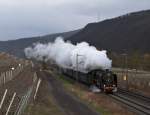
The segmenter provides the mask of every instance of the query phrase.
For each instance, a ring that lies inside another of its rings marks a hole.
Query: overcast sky
[[[61,32],[78,29],[83,27],[88,23],[94,22],[118,16],[126,13],[143,10],[148,9],[150,9],[150,0],[0,0],[0,40],[16,39],[19,38],[35,36]]]

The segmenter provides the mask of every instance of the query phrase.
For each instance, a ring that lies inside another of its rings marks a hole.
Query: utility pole
[[[76,56],[76,81],[78,81],[78,53]]]
[[[80,56],[84,56],[82,55],[77,54],[76,57],[76,81],[78,81],[79,80],[78,75],[78,63],[79,65],[78,58]]]

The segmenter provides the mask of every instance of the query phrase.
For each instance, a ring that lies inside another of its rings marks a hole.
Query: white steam
[[[73,44],[69,42],[65,42],[61,37],[58,37],[53,43],[43,44],[40,43],[34,44],[34,47],[31,47],[25,48],[25,55],[29,58],[34,58],[38,60],[42,60],[47,61],[51,60],[55,62],[60,66],[64,68],[69,68],[83,72],[89,72],[90,70],[99,69],[110,69],[112,61],[107,57],[106,51],[98,51],[95,47],[91,46],[89,46],[89,44],[85,42],[78,43],[77,45],[73,45]]]

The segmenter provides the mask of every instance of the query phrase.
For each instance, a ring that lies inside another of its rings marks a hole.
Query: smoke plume
[[[33,45],[33,47],[31,47],[25,48],[25,54],[27,57],[28,58],[35,58],[36,60],[45,61],[53,61],[60,66],[64,68],[68,68],[76,70],[87,73],[88,72],[91,70],[98,69],[110,69],[112,61],[108,58],[105,50],[101,51],[97,50],[94,46],[90,46],[88,43],[84,42],[78,43],[75,45],[68,41],[66,42],[60,37],[59,37],[53,42],[52,42],[45,44],[38,43]]]

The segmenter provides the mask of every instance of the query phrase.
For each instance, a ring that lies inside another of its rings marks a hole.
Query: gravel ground
[[[31,100],[24,114],[22,115],[65,115],[57,105],[55,104],[54,99],[50,91],[49,90],[49,85],[48,81],[44,80],[43,79],[40,85],[39,89],[37,93],[37,95],[35,100]]]
[[[49,90],[53,96],[55,101],[57,105],[61,110],[61,111],[65,113],[65,115],[98,115],[95,111],[91,109],[86,105],[84,104],[79,100],[72,95],[70,94],[64,89],[62,83],[57,80],[56,79],[52,74],[45,72],[38,72],[38,76],[43,77],[44,79],[49,81]]]

